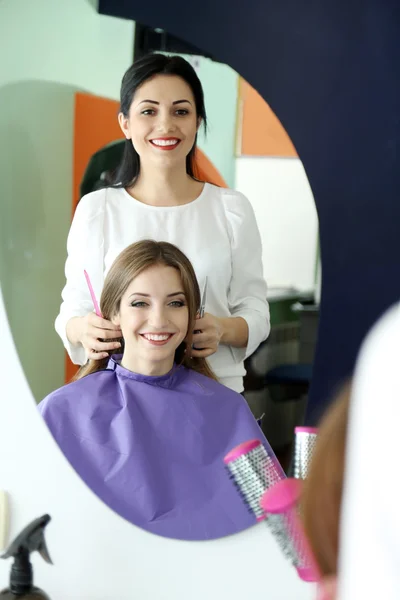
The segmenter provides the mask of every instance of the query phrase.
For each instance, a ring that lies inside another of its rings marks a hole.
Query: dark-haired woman
[[[268,335],[270,327],[266,285],[263,275],[260,236],[251,204],[242,194],[199,181],[194,177],[194,161],[197,133],[200,126],[206,127],[206,115],[202,86],[193,68],[182,57],[153,54],[139,60],[128,69],[122,80],[119,122],[126,141],[124,158],[116,180],[116,185],[87,194],[78,204],[68,239],[68,257],[66,263],[66,284],[62,293],[63,301],[56,322],[56,328],[74,364],[84,364],[87,359],[102,359],[120,343],[113,341],[122,334],[115,325],[95,314],[84,276],[84,269],[89,273],[96,295],[100,296],[105,276],[115,257],[131,243],[147,238],[174,243],[188,256],[194,266],[200,285],[208,278],[206,314],[196,322],[193,356],[208,358],[211,366],[219,381],[238,392],[243,392],[244,361]]]

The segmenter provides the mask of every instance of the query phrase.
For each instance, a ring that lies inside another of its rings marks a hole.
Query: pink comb
[[[260,503],[261,508],[268,518],[268,522],[283,552],[295,567],[301,579],[308,582],[316,582],[320,580],[319,570],[314,558],[298,514],[298,506],[301,492],[302,482],[296,479],[289,478],[278,482],[263,494]]]
[[[89,276],[86,270],[84,270],[84,274],[86,279],[89,290],[92,300],[94,306],[95,312],[97,316],[102,317],[102,314],[99,307]]]
[[[272,449],[267,450],[259,440],[255,439],[244,442],[233,449],[225,456],[224,461],[230,476],[249,509],[255,516],[258,522],[267,518],[261,507],[260,500],[265,491],[286,476]]]

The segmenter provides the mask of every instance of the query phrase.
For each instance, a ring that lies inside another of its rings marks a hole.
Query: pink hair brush
[[[308,582],[318,582],[320,578],[319,570],[306,537],[299,515],[298,507],[301,493],[302,483],[299,479],[288,478],[278,482],[264,493],[260,502],[260,507],[267,517],[268,523],[283,552],[296,569],[301,579]]]
[[[318,431],[317,428],[309,427],[296,427],[295,430],[294,455],[294,477],[297,479],[306,479],[317,439],[317,435]]]
[[[225,465],[232,480],[249,509],[255,516],[258,521],[266,520],[266,516],[260,505],[260,501],[265,491],[281,480],[285,478],[286,476],[280,464],[272,450],[268,451],[259,440],[255,439],[243,443],[234,448],[225,456],[224,461]]]

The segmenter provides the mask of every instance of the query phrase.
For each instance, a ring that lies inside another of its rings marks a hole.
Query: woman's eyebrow
[[[145,99],[140,102],[139,101],[139,105],[143,103],[149,103],[157,105],[161,104],[157,101],[149,99]],[[183,103],[187,103],[191,104],[191,102],[189,100],[185,99],[181,99],[173,102],[172,104],[175,105]]]
[[[133,296],[150,297],[150,294],[143,293],[139,292],[134,292],[128,297],[130,298]],[[182,291],[176,291],[178,292],[171,293],[167,295],[168,298],[180,295],[184,295],[183,296],[186,294]]]

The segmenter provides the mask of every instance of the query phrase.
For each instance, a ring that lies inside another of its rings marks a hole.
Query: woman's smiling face
[[[155,265],[146,269],[133,279],[122,297],[119,311],[111,321],[120,326],[125,343],[124,354],[122,364],[131,371],[148,375],[162,375],[171,370],[174,361],[175,351],[187,336],[189,316],[186,298],[178,269],[164,265]]]
[[[185,164],[186,158],[194,144],[200,122],[197,116],[194,96],[190,86],[180,77],[173,75],[156,75],[141,85],[136,92],[133,98],[128,117],[120,113],[119,122],[124,135],[131,140],[136,152],[140,155],[141,166],[153,165],[163,168],[170,168],[181,163]]]

